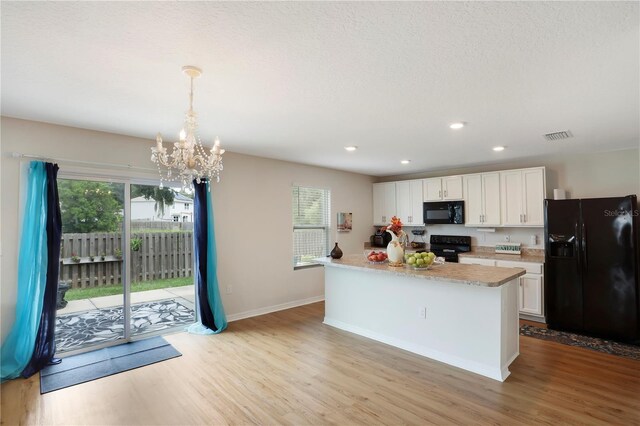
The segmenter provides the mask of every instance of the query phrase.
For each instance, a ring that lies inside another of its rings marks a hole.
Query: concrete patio
[[[56,324],[56,341],[57,353],[62,353],[124,338],[124,326],[125,316],[123,310],[123,294],[69,301],[66,307],[57,311]],[[137,336],[150,333],[156,333],[195,322],[195,304],[194,285],[185,286],[136,292],[131,294],[131,336]]]
[[[131,305],[135,304],[160,300],[180,298],[190,303],[192,308],[195,304],[194,286],[190,285],[188,286],[172,287],[168,288],[131,293]],[[69,301],[65,308],[57,310],[57,315],[64,315],[72,313],[81,312],[97,309],[107,308],[121,306],[123,303],[123,294],[106,296],[77,300]]]

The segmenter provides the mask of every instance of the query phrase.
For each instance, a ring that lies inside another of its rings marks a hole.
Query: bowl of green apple
[[[417,269],[425,270],[432,266],[435,262],[436,256],[433,252],[422,252],[420,253],[405,253],[405,262],[406,266],[410,268]]]

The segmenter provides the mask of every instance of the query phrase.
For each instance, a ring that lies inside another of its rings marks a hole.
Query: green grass
[[[86,299],[104,296],[123,294],[123,285],[111,285],[109,286],[105,286],[81,289],[71,289],[66,292],[65,300],[69,301]],[[159,280],[139,282],[131,284],[131,293],[165,288],[174,287],[193,285],[193,277],[184,277],[182,278],[178,278]]]

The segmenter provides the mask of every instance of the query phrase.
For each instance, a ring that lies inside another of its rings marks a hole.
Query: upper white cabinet
[[[462,176],[449,176],[447,177],[423,179],[423,191],[424,201],[458,200],[463,198],[463,181]]]
[[[544,226],[544,213],[545,179],[544,168],[534,168],[500,172],[502,226]]]
[[[491,173],[487,173],[463,176],[465,200],[465,226],[501,226],[501,218],[500,175],[497,171]]]
[[[423,202],[465,199],[465,226],[512,227],[544,227],[544,199],[546,192],[545,167],[442,177],[373,184],[373,222],[375,226],[388,224],[394,215],[398,216],[405,225],[414,226],[423,226]]]
[[[396,182],[387,182],[385,183],[377,183],[373,184],[373,225],[385,225],[389,223],[392,216],[396,215]]]
[[[412,180],[408,181],[396,182],[396,213],[402,222],[403,224],[413,226],[423,226],[423,184],[422,180]]]

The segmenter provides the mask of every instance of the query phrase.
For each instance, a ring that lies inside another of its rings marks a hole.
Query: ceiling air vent
[[[549,141],[554,141],[571,138],[573,136],[571,132],[572,131],[567,130],[566,131],[562,131],[550,133],[544,135],[545,139]]]

